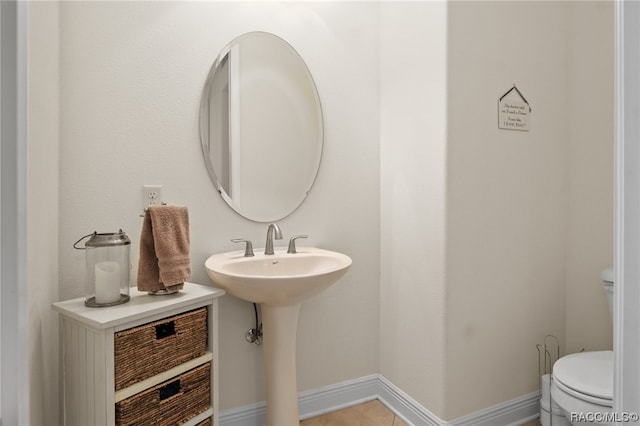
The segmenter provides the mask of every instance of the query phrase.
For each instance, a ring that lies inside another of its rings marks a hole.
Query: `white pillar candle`
[[[106,261],[104,262],[100,262],[95,265],[95,301],[99,304],[104,304],[117,302],[120,298],[120,266],[117,262],[111,261]]]

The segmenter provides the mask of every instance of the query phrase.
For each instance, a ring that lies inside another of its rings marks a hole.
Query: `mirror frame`
[[[226,203],[230,207],[240,216],[253,221],[263,223],[274,222],[285,218],[298,209],[307,197],[316,182],[322,161],[324,146],[324,114],[319,92],[314,78],[305,60],[291,44],[278,35],[264,31],[252,31],[240,34],[227,43],[217,56],[206,78],[200,103],[199,118],[200,141],[205,165],[210,178],[216,190]],[[209,120],[209,103],[211,87],[216,73],[226,60],[227,55],[236,43],[245,36],[263,34],[274,37],[287,46],[299,59],[305,67],[315,95],[319,125],[317,137],[317,154],[314,164],[314,169],[309,174],[310,182],[304,193],[299,195],[290,205],[271,216],[249,212],[234,203],[232,198],[226,193],[221,183],[221,179],[216,172],[210,159],[209,136],[210,125]]]

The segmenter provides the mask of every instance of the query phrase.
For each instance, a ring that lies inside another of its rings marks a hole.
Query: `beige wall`
[[[345,252],[354,258],[354,266],[340,283],[303,305],[298,338],[300,391],[379,372],[440,418],[451,419],[537,390],[537,344],[548,332],[558,335],[568,351],[609,347],[611,338],[606,308],[597,273],[611,262],[611,185],[612,5],[603,3],[511,2],[256,3],[154,2],[62,2],[59,14],[60,42],[58,47],[58,13],[54,6],[33,2],[30,29],[29,242],[32,417],[35,423],[55,410],[56,344],[49,304],[56,299],[59,268],[60,299],[83,296],[84,256],[70,245],[86,232],[123,228],[134,241],[132,264],[137,265],[141,184],[163,184],[165,202],[190,206],[192,228],[193,282],[209,283],[201,265],[209,254],[236,249],[228,239],[245,235],[261,247],[267,228],[239,217],[220,200],[205,171],[198,139],[198,107],[203,83],[213,59],[229,41],[241,33],[263,29],[284,37],[302,54],[317,82],[325,114],[325,150],[316,186],[300,209],[280,223],[285,234],[309,233],[309,244]],[[221,302],[221,409],[262,401],[261,349],[244,343],[244,332],[254,324],[252,306],[229,296]],[[533,106],[531,129],[527,134],[496,129],[497,98],[515,82]],[[58,228],[42,220],[42,211],[60,223]],[[58,121],[58,61],[60,97]]]
[[[569,197],[567,229],[566,327],[566,353],[573,353],[582,349],[591,350],[612,349],[612,324],[599,273],[604,269],[613,266],[613,202],[614,150],[613,133],[614,74],[613,5],[609,2],[576,2],[570,4],[568,25],[571,29],[568,48],[569,74],[567,85],[569,92],[568,118],[570,129],[568,167]]]
[[[612,44],[613,24],[611,4],[540,2],[450,2],[449,25],[447,188],[446,418],[451,419],[534,391],[539,387],[536,346],[548,333],[558,336],[564,349],[569,339],[603,343],[610,335],[606,326],[587,326],[604,318],[605,304],[599,281],[599,270],[612,259],[612,156]],[[530,132],[498,130],[496,121],[497,99],[515,83],[533,107]],[[582,37],[595,26],[595,34]],[[592,317],[587,324],[580,317]],[[594,43],[602,35],[605,40]]]
[[[445,288],[444,258],[445,250],[445,167],[447,83],[446,54],[446,23],[447,5],[443,2],[404,2],[400,3],[382,3],[380,11],[380,107],[381,255],[380,298],[380,373],[433,413],[440,415],[444,414],[445,398]]]
[[[28,33],[27,118],[27,258],[29,353],[29,425],[57,424],[58,412],[58,378],[57,374],[58,350],[58,326],[57,317],[51,309],[51,303],[58,300],[58,196],[59,102],[58,4],[54,2],[29,3],[28,11],[29,27]]]
[[[305,60],[317,84],[324,110],[325,140],[322,162],[315,186],[300,209],[280,222],[285,240],[276,242],[281,247],[292,234],[309,234],[306,244],[344,252],[353,258],[353,267],[339,283],[301,306],[298,340],[298,380],[300,392],[378,372],[379,238],[377,5],[373,3],[189,2],[61,2],[60,11],[61,136],[60,141],[60,298],[64,299],[83,296],[84,255],[70,247],[77,238],[91,231],[125,230],[132,240],[132,279],[135,283],[140,223],[142,184],[163,184],[164,202],[190,207],[193,282],[210,283],[202,264],[210,254],[240,249],[228,240],[242,236],[253,240],[255,248],[264,247],[267,225],[244,220],[228,207],[215,190],[206,171],[200,148],[198,118],[201,92],[210,67],[222,48],[240,34],[258,30],[272,32],[290,42]],[[245,343],[244,333],[254,325],[253,305],[226,295],[221,302],[220,316],[221,410],[263,401],[261,347]]]

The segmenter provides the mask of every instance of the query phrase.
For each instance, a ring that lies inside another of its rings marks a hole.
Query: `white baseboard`
[[[540,411],[539,401],[540,395],[539,391],[528,394],[478,411],[458,418],[444,424],[448,426],[518,426],[536,419],[539,415]]]
[[[368,401],[376,399],[379,379],[379,375],[376,374],[315,389],[299,393],[299,408],[301,420]],[[265,403],[263,402],[220,412],[219,421],[220,426],[264,426],[266,415]]]
[[[258,403],[223,411],[219,415],[219,426],[264,426],[266,419],[266,413],[265,402]]]
[[[329,412],[377,399],[377,396],[380,376],[377,374],[356,379],[299,393],[299,402],[300,418],[304,419],[317,416]]]
[[[394,385],[382,376],[379,376],[378,385],[379,383],[378,399],[406,423],[409,425],[420,426],[439,426],[444,425],[447,423],[418,403],[399,388]]]
[[[381,375],[376,374],[299,393],[299,407],[301,420],[368,401],[378,399],[405,422],[409,425],[418,426],[516,426],[535,419],[539,413],[539,393],[535,392],[473,413],[450,421],[444,421],[417,402]],[[264,426],[266,414],[265,402],[263,402],[220,412],[219,422],[220,426]]]

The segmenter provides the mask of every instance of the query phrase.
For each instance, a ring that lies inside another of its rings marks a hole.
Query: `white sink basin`
[[[239,298],[250,302],[274,306],[291,305],[298,304],[330,286],[346,273],[352,262],[350,257],[340,253],[316,248],[300,247],[294,255],[276,250],[274,255],[266,255],[257,249],[254,257],[244,257],[244,251],[238,251],[213,255],[206,260],[205,265],[208,274],[216,286]]]
[[[244,250],[210,256],[205,262],[206,271],[214,284],[232,295],[250,302],[261,304],[263,330],[265,386],[266,390],[266,426],[299,425],[298,399],[296,373],[296,337],[300,303],[330,286],[346,273],[352,262],[351,258],[343,254],[322,249],[301,247],[297,249],[297,253],[289,254],[282,250],[276,250],[273,255],[266,255],[258,249],[253,257],[244,257]]]

